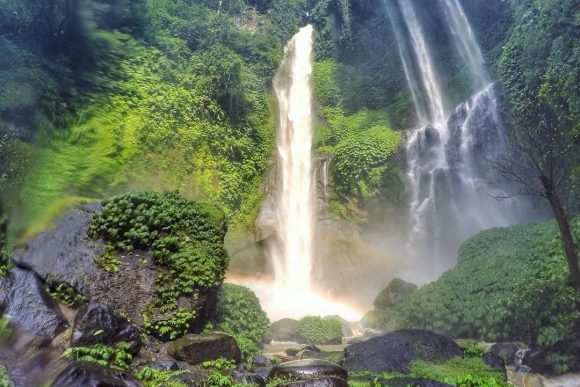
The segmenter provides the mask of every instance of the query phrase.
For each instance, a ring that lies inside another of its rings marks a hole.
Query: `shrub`
[[[127,352],[129,345],[125,343],[121,343],[115,348],[103,344],[99,344],[89,347],[72,347],[65,350],[62,357],[74,359],[76,361],[83,361],[95,363],[105,367],[123,370],[129,370],[132,359],[132,355]]]
[[[400,319],[400,327],[411,327],[425,329],[456,337],[499,341],[523,340],[534,346],[541,346],[548,350],[547,360],[555,373],[580,368],[580,312],[577,307],[580,297],[567,284],[567,268],[555,222],[546,223],[515,226],[484,231],[465,242],[460,249],[457,265],[434,282],[423,287],[394,307]],[[575,238],[580,238],[580,217],[570,221]]]
[[[299,321],[298,326],[298,330],[311,344],[327,344],[336,341],[341,341],[342,337],[342,324],[340,320],[336,318],[332,318],[324,319],[318,316],[306,316]]]

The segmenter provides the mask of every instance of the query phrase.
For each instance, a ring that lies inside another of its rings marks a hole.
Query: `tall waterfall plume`
[[[316,208],[315,188],[313,181],[312,158],[311,152],[313,131],[312,124],[312,90],[311,79],[313,68],[313,27],[309,25],[301,29],[286,46],[283,60],[273,84],[279,107],[277,141],[279,185],[276,203],[276,216],[279,245],[273,251],[275,275],[277,285],[285,287],[293,286],[308,292],[311,288],[311,276],[313,260],[313,245]]]

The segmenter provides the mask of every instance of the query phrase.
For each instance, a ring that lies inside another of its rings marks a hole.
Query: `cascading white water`
[[[439,0],[442,2],[444,11],[445,12],[449,27],[454,38],[454,43],[462,59],[469,69],[473,85],[476,90],[481,90],[489,84],[489,78],[484,66],[484,60],[481,51],[469,22],[458,0]]]
[[[486,228],[509,225],[521,220],[522,211],[517,202],[499,202],[491,197],[502,190],[502,186],[492,174],[486,160],[497,158],[506,148],[504,129],[498,113],[497,98],[494,85],[489,83],[481,52],[467,18],[458,0],[440,0],[447,25],[454,40],[454,45],[470,76],[471,89],[479,91],[470,99],[461,105],[448,117],[445,94],[439,82],[439,76],[419,19],[410,0],[396,0],[403,23],[397,23],[394,6],[385,3],[394,30],[401,29],[403,24],[407,30],[395,32],[398,41],[407,31],[429,110],[429,123],[408,133],[406,139],[407,173],[410,201],[410,228],[408,244],[410,275],[420,282],[432,279],[452,266],[457,247],[468,237]],[[413,74],[406,75],[411,66],[405,63],[407,55],[400,53],[410,90],[414,93]],[[400,47],[406,47],[401,40]]]
[[[444,96],[439,82],[439,78],[433,63],[432,57],[420,24],[412,4],[410,0],[399,0],[399,4],[402,16],[411,38],[411,42],[422,80],[428,101],[430,122],[439,126],[445,122],[446,114]]]
[[[313,66],[313,27],[309,25],[300,30],[286,46],[283,60],[273,84],[279,107],[277,144],[278,156],[279,185],[276,203],[277,233],[279,240],[279,247],[273,250],[273,256],[276,284],[283,287],[291,286],[308,292],[311,288],[311,281],[314,229],[316,205],[312,166],[312,88],[311,81]]]

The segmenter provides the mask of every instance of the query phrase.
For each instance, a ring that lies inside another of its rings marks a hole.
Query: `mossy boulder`
[[[222,358],[232,360],[237,363],[241,363],[241,351],[236,341],[233,337],[223,333],[218,332],[216,333],[197,335],[187,335],[170,344],[166,352],[173,358],[179,361],[183,361],[193,365],[201,364],[206,361],[216,360]]]

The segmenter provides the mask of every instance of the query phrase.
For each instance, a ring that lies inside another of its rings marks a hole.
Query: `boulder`
[[[175,341],[168,346],[167,352],[170,356],[179,361],[184,361],[192,365],[200,364],[206,361],[215,360],[221,358],[231,359],[237,363],[241,363],[241,351],[235,339],[227,334],[218,332],[209,334],[199,335],[189,334]]]
[[[324,378],[319,378],[307,380],[300,381],[296,381],[285,383],[278,385],[281,387],[347,387],[349,386],[348,382],[343,379],[336,377],[326,377]]]
[[[4,289],[10,289],[2,295],[3,303],[3,309],[0,311],[10,316],[10,322],[13,327],[31,336],[40,341],[40,343],[45,344],[52,340],[68,327],[68,323],[56,303],[46,292],[41,282],[33,272],[15,268],[9,271],[8,279],[4,283]]]
[[[286,318],[275,322],[271,324],[269,330],[269,334],[273,341],[286,342],[295,342],[301,344],[307,344],[309,341],[298,332],[298,321],[290,318]]]
[[[90,303],[82,306],[75,317],[71,341],[71,346],[89,346],[101,343],[109,345],[124,342],[129,344],[128,352],[134,355],[138,353],[142,345],[139,330],[131,325],[126,318],[116,315],[112,309],[105,305],[100,303]]]
[[[188,387],[208,387],[208,375],[203,373],[184,372],[176,375],[172,376],[166,384],[160,384],[159,387],[174,387],[177,382]]]
[[[172,360],[158,360],[147,364],[148,367],[156,370],[167,371],[176,371],[180,369],[179,365],[176,361]]]
[[[519,350],[523,348],[522,344],[511,342],[504,343],[496,343],[491,346],[489,352],[494,354],[498,356],[503,359],[506,365],[510,365],[514,364],[516,360],[516,356]]]
[[[412,293],[417,289],[417,285],[410,283],[398,278],[396,278],[391,281],[383,291],[381,291],[374,301],[374,305],[375,309],[379,310],[383,310],[395,304],[406,297]]]
[[[526,366],[530,368],[532,372],[541,374],[548,371],[548,367],[546,363],[546,351],[543,349],[533,349],[526,352],[522,360],[522,366]]]
[[[234,371],[232,374],[232,377],[235,382],[246,385],[251,385],[260,387],[264,387],[266,384],[264,379],[261,375],[254,373],[246,373]]]
[[[269,374],[268,379],[278,378],[296,380],[300,381],[329,378],[330,377],[340,379],[346,382],[348,379],[348,374],[345,369],[334,363],[323,360],[298,360],[280,364],[274,367]]]
[[[452,340],[444,336],[428,331],[412,329],[401,330],[348,346],[345,350],[345,366],[348,371],[369,371],[377,373],[384,372],[393,372],[406,374],[410,372],[409,367],[412,362],[419,360],[437,363],[445,362],[456,356],[461,356],[462,352],[459,346]]]
[[[505,374],[506,372],[505,363],[503,359],[494,353],[489,352],[484,354],[483,358],[483,362],[492,368],[497,369],[501,371]]]
[[[377,381],[379,386],[388,387],[452,387],[451,385],[436,381],[428,379],[422,378],[394,378],[390,379],[380,379]]]
[[[97,365],[93,363],[80,362],[76,362],[65,368],[56,378],[51,386],[56,387],[136,387],[141,385],[137,381],[127,374]]]
[[[85,236],[93,214],[100,211],[100,205],[85,204],[68,212],[56,221],[56,227],[49,231],[43,233],[28,242],[24,250],[17,251],[14,255],[12,261],[19,267],[33,271],[37,275],[44,281],[67,284],[83,295],[87,295],[89,282],[94,279],[94,274],[99,270],[94,261],[104,250],[104,244],[100,241],[93,241]]]
[[[264,356],[260,355],[255,355],[252,361],[252,366],[255,367],[271,367],[272,365],[272,361],[268,358]]]

